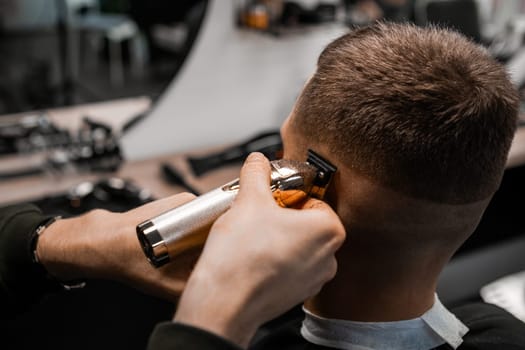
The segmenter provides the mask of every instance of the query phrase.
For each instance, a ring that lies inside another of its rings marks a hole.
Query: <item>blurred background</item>
[[[483,46],[506,68],[522,97],[525,84],[525,0],[99,0],[0,0],[0,205],[32,201],[50,215],[75,216],[97,207],[121,212],[161,197],[184,191],[200,194],[236,178],[242,161],[250,151],[261,151],[271,159],[278,158],[282,147],[278,129],[287,116],[308,77],[314,72],[318,55],[329,42],[349,30],[381,20],[413,23],[419,26],[438,25],[453,28]],[[59,297],[51,296],[32,310],[12,320],[0,321],[0,333],[6,335],[7,348],[104,349],[116,348],[143,349],[154,324],[171,317],[173,305],[111,282],[91,280],[86,288]],[[525,320],[525,277],[513,275],[525,269],[525,223],[522,218],[525,194],[525,118],[520,114],[520,125],[512,147],[503,181],[474,235],[466,242],[443,273],[439,288],[440,298],[448,307],[471,300],[485,300],[497,303],[519,300],[507,309]]]
[[[0,110],[2,114],[138,95],[158,96],[175,75],[195,37],[204,15],[205,1],[196,1],[76,0],[59,1],[51,0],[1,0],[0,5],[0,74],[2,78],[0,85]]]
[[[176,75],[192,47],[209,6],[207,0],[60,0],[0,0],[0,114],[3,114],[132,96],[145,95],[157,98]],[[338,22],[348,26],[363,25],[382,18],[395,21],[411,21],[423,26],[431,22],[452,26],[490,48],[499,59],[506,60],[519,50],[525,25],[521,14],[524,8],[522,0],[471,0],[449,1],[409,0],[352,0],[228,1],[222,5],[236,16],[225,16],[224,21],[234,20],[235,24],[276,36],[286,35],[286,31],[320,23]]]

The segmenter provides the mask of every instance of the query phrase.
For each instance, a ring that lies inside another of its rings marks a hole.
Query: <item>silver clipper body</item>
[[[160,267],[185,251],[204,244],[210,228],[214,221],[228,209],[238,192],[239,188],[239,179],[236,179],[185,204],[139,224],[136,228],[138,239],[147,258],[155,267]],[[282,159],[271,162],[271,180],[270,185],[274,198],[278,204],[284,207],[291,207],[310,197],[322,199],[334,173],[337,168],[309,149],[307,162]]]

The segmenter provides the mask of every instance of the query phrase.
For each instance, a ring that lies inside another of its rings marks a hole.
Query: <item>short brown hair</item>
[[[296,131],[313,142],[326,145],[336,158],[362,175],[389,187],[415,197],[450,203],[466,203],[488,198],[498,188],[517,123],[518,96],[503,67],[493,59],[486,50],[453,31],[432,27],[424,28],[406,24],[380,23],[352,31],[329,44],[319,57],[317,70],[299,97],[291,123]]]

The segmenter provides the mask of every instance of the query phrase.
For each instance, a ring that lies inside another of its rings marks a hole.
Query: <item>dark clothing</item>
[[[49,218],[41,213],[37,207],[28,204],[11,206],[0,209],[0,309],[2,313],[0,317],[4,318],[27,308],[38,301],[45,293],[58,287],[58,284],[53,282],[46,278],[46,274],[44,269],[33,263],[30,245],[30,240],[33,233],[38,226]]]
[[[34,205],[18,205],[0,209],[0,303],[1,317],[4,318],[11,313],[17,313],[35,303],[45,294],[58,288],[58,283],[47,278],[44,269],[33,263],[30,242],[35,229],[49,218],[41,213]],[[525,324],[507,312],[495,306],[482,303],[473,303],[450,310],[470,329],[464,338],[464,343],[460,346],[459,350],[487,349],[510,350],[525,349]],[[148,348],[152,350],[173,349],[197,349],[239,350],[239,347],[224,339],[203,330],[179,324],[165,322],[159,324],[151,335]],[[328,349],[309,343],[300,336],[301,313],[281,323],[273,323],[271,329],[265,334],[256,338],[250,348],[254,350],[271,349],[309,350]],[[440,350],[448,349],[448,346],[441,346]]]
[[[471,330],[464,336],[462,345],[457,350],[525,350],[525,324],[506,311],[496,306],[484,303],[472,303],[450,310]],[[239,347],[217,336],[199,329],[179,324],[169,323],[162,323],[157,326],[150,340],[149,349],[153,350],[170,349],[186,349],[205,350],[209,349],[232,350],[239,350]],[[300,330],[303,317],[299,316],[274,328],[267,335],[260,338],[250,346],[249,350],[267,350],[272,349],[303,350],[332,349],[326,347],[313,344],[306,341],[300,334]],[[449,345],[443,345],[436,350],[447,350],[452,349]]]
[[[185,349],[193,349],[197,350],[201,349],[220,350],[242,350],[239,346],[227,340],[216,335],[198,328],[171,322],[165,322],[158,324],[153,333],[148,344],[148,350],[162,350]],[[277,347],[276,350],[282,347]]]
[[[49,277],[42,267],[33,263],[30,240],[35,229],[51,217],[42,213],[36,206],[28,204],[0,208],[0,326],[2,337],[1,349],[69,349],[74,348],[78,350],[99,349],[113,349],[144,350],[155,325],[172,318],[174,310],[173,303],[146,295],[118,282],[102,280],[89,280],[85,288],[65,292],[61,284]],[[69,217],[75,214],[67,211],[55,210],[52,203],[44,211]]]
[[[464,338],[464,342],[459,349],[463,350],[486,349],[497,349],[512,350],[525,349],[525,324],[506,311],[492,304],[480,303],[473,303],[457,307],[451,310],[470,330]]]

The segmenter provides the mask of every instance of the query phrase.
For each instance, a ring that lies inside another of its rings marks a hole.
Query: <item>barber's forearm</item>
[[[248,291],[245,291],[245,285],[239,285],[235,287],[235,291],[225,286],[228,282],[224,280],[216,280],[205,271],[199,270],[194,272],[181,299],[174,317],[174,321],[186,325],[208,331],[241,347],[246,348],[261,322],[259,320],[260,315],[250,312],[250,305],[255,302]]]
[[[191,200],[195,196],[180,194],[152,202],[124,213],[116,213],[98,209],[74,218],[59,220],[48,227],[40,237],[37,247],[39,259],[51,275],[64,282],[81,279],[104,279],[118,281],[152,295],[176,302],[179,297],[198,254],[193,252],[183,255],[175,262],[157,269],[150,264],[143,252],[136,234],[136,226],[143,221]]]

